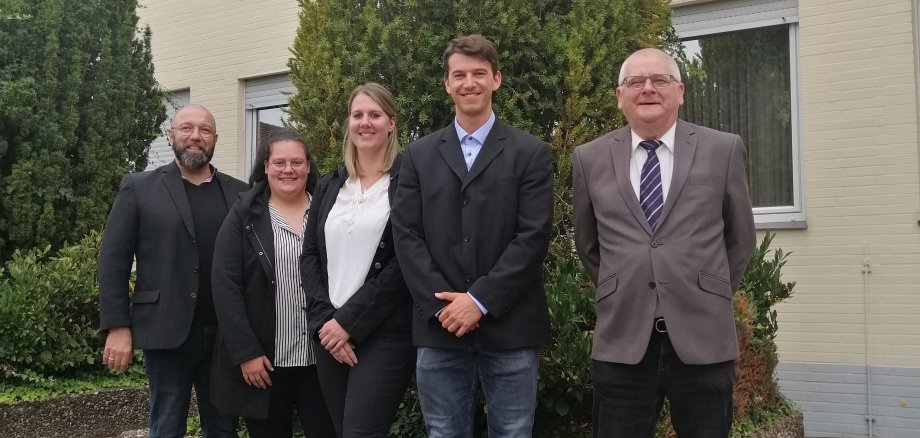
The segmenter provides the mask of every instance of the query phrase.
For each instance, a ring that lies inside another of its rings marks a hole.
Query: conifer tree
[[[50,245],[58,248],[65,242],[76,242],[91,230],[101,229],[122,174],[145,168],[147,150],[165,116],[162,93],[153,77],[149,29],[138,31],[137,0],[0,0],[0,259],[6,259],[15,249]]]
[[[478,32],[495,42],[499,50],[502,85],[493,100],[497,117],[546,141],[553,147],[556,171],[556,201],[554,250],[571,254],[570,159],[573,147],[625,123],[616,107],[615,92],[619,65],[632,51],[644,47],[675,48],[676,41],[670,26],[670,7],[666,0],[557,0],[449,1],[413,0],[391,1],[339,0],[301,0],[301,19],[289,66],[297,92],[290,100],[291,123],[308,137],[322,170],[327,172],[339,160],[349,91],[365,81],[381,82],[393,92],[399,104],[398,124],[402,145],[449,124],[454,110],[443,84],[442,52],[451,38]]]

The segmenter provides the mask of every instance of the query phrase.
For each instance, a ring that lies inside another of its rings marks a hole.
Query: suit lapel
[[[480,175],[487,166],[501,153],[504,148],[504,142],[506,138],[506,132],[502,123],[496,120],[484,142],[469,172],[463,182],[461,189],[462,192],[476,177]],[[462,150],[461,152],[461,160],[462,158]]]
[[[695,132],[689,125],[678,119],[675,132],[674,159],[671,182],[667,198],[663,207],[662,214],[659,220],[659,228],[663,225],[669,213],[675,204],[679,195],[687,182],[697,145]]]
[[[465,179],[467,175],[466,165],[463,157],[456,130],[452,122],[443,132],[442,142],[439,146],[440,153],[451,169],[461,181]]]
[[[630,211],[647,232],[651,235],[652,231],[650,227],[636,195],[630,177],[630,170],[632,150],[631,130],[628,126],[622,129],[614,136],[612,150],[612,157],[617,186]]]
[[[195,239],[194,224],[190,204],[185,190],[183,186],[182,178],[176,163],[172,163],[164,167],[162,171],[164,175],[163,181],[185,226],[191,237]]]

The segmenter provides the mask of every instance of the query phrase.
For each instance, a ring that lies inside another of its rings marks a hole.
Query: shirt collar
[[[210,164],[208,164],[210,169],[211,169],[211,173],[209,177],[201,183],[208,183],[212,181],[216,175],[217,171],[216,167]],[[183,180],[191,181],[186,177],[187,176],[181,174],[181,172],[180,171],[180,175]]]
[[[676,125],[676,120],[675,123],[659,138],[663,143],[662,147],[674,154]],[[636,154],[636,150],[640,148],[639,143],[645,140],[638,135],[635,131],[631,130],[631,137],[633,149],[631,150]]]
[[[496,117],[493,111],[488,120],[479,128],[471,134],[465,131],[460,125],[456,118],[454,122],[458,137],[458,140],[462,143],[465,137],[469,135],[476,139],[483,146],[487,137],[495,122]]]

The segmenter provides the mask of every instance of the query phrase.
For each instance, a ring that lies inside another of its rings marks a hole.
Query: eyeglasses
[[[296,158],[290,160],[280,159],[276,159],[269,161],[272,169],[276,171],[284,171],[290,163],[290,165],[293,170],[299,170],[303,169],[307,165],[307,161],[303,159]]]
[[[208,126],[203,126],[184,125],[177,127],[172,127],[171,129],[180,133],[185,136],[191,136],[196,129],[198,129],[199,135],[203,137],[211,137],[214,133],[213,129]]]
[[[678,82],[678,79],[669,74],[654,74],[647,76],[630,76],[625,78],[621,84],[627,86],[625,87],[636,89],[643,88],[648,80],[651,80],[652,85],[656,88],[665,88],[673,82]]]

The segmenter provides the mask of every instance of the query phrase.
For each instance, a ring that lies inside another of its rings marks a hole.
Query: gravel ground
[[[135,430],[146,426],[147,406],[147,387],[137,388],[103,390],[91,393],[62,396],[44,400],[22,402],[0,406],[0,437],[33,438],[115,438],[124,430]]]

